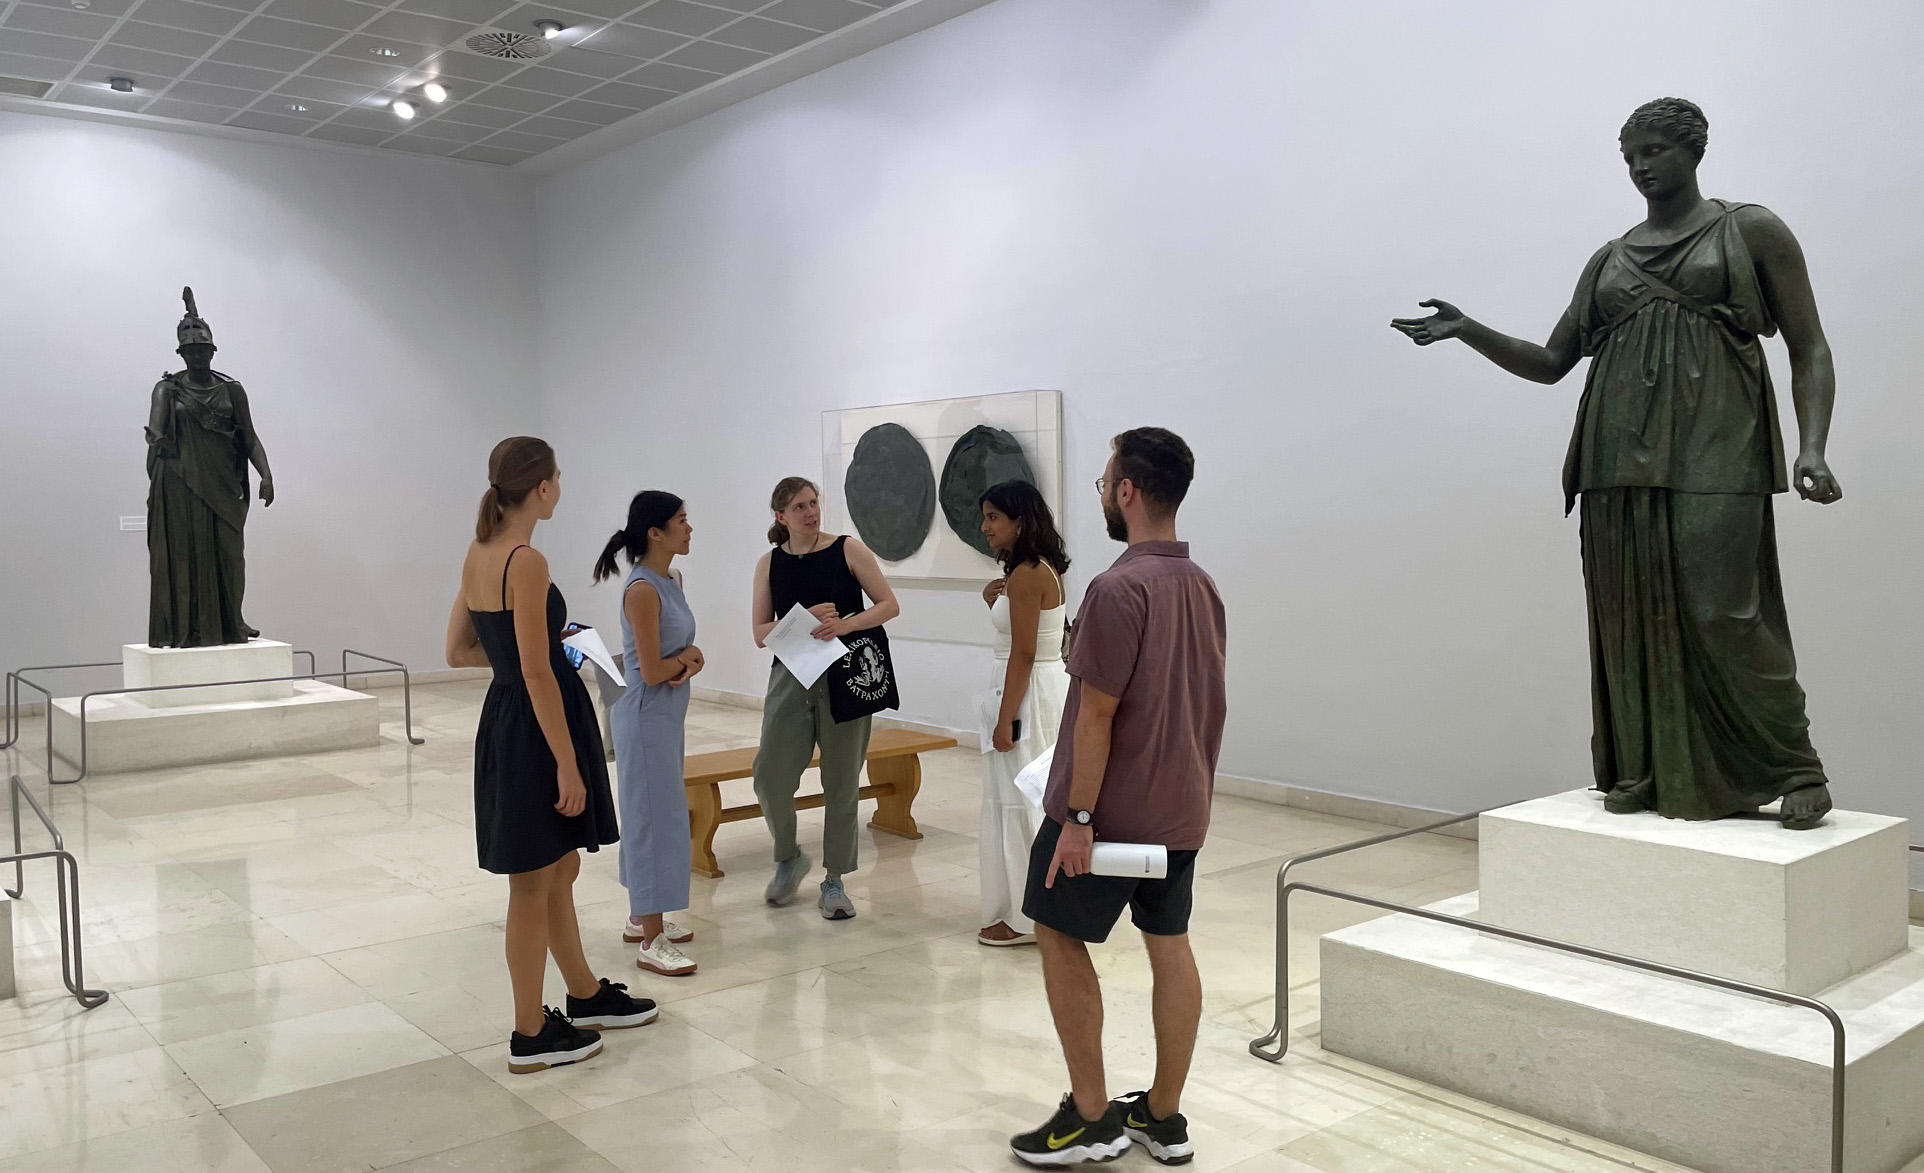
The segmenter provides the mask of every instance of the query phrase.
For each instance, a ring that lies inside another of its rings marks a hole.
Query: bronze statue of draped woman
[[[245,579],[243,533],[250,500],[247,467],[258,470],[260,500],[265,507],[274,501],[274,486],[266,455],[255,430],[246,394],[240,383],[210,368],[216,348],[209,326],[198,314],[191,288],[182,290],[186,311],[177,328],[178,353],[187,365],[184,371],[165,374],[153,390],[146,435],[150,490],[147,515],[151,581],[148,643],[154,647],[177,648],[242,643],[260,634],[241,617]]]
[[[1420,345],[1458,337],[1504,370],[1539,383],[1556,383],[1584,356],[1592,359],[1564,469],[1566,512],[1579,503],[1592,667],[1594,777],[1608,810],[1704,821],[1750,811],[1782,798],[1779,820],[1793,830],[1816,827],[1831,806],[1824,769],[1812,745],[1787,622],[1774,533],[1773,498],[1794,484],[1803,499],[1829,505],[1843,495],[1824,457],[1834,398],[1834,370],[1799,244],[1780,218],[1758,205],[1702,197],[1695,175],[1707,144],[1707,122],[1698,106],[1679,99],[1659,99],[1635,110],[1619,137],[1631,180],[1647,201],[1648,218],[1595,253],[1583,270],[1573,299],[1544,347],[1501,334],[1442,301],[1424,301],[1434,314],[1391,323]],[[1789,478],[1775,400],[1760,341],[1781,329],[1788,346],[1801,444]]]

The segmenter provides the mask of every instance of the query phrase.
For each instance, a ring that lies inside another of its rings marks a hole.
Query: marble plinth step
[[[1397,914],[1327,934],[1321,946],[1322,1047],[1331,1051],[1710,1173],[1811,1173],[1829,1169],[1832,1030],[1818,1013]],[[1906,949],[1821,995],[1847,1023],[1846,1169],[1853,1173],[1893,1173],[1924,1151],[1924,930],[1912,930]],[[1455,916],[1478,916],[1475,893],[1430,906]]]
[[[87,705],[87,771],[89,775],[374,745],[379,741],[379,709],[376,697],[317,681],[295,681],[288,698],[152,708],[129,697],[105,696],[93,698]],[[51,711],[55,754],[73,766],[80,762],[79,698],[55,699]]]
[[[293,681],[234,685],[219,682],[257,680],[294,675],[292,645],[278,641],[254,639],[245,643],[188,648],[155,648],[145,644],[123,645],[123,687],[132,688],[207,684],[207,688],[172,688],[168,691],[143,693],[130,698],[151,708],[168,708],[234,701],[267,701],[285,699],[293,696]]]
[[[1790,832],[1767,815],[1700,822],[1669,820],[1650,812],[1618,816],[1603,810],[1601,792],[1578,790],[1502,808],[1479,817],[1480,918],[1494,924],[1796,993],[1814,994],[1904,950],[1908,918],[1908,820],[1853,811],[1834,810],[1817,829]]]

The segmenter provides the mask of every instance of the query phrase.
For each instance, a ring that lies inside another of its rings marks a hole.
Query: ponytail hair
[[[631,567],[639,558],[626,528],[613,533],[593,567],[592,580],[597,583],[618,573],[617,553],[626,552]]]
[[[649,549],[649,531],[666,527],[684,507],[683,499],[671,493],[647,489],[635,495],[629,507],[626,526],[615,532],[604,548],[594,567],[593,581],[599,582],[618,573],[617,554],[625,554],[630,567],[642,561]]]
[[[553,479],[558,469],[553,449],[545,441],[529,436],[512,436],[498,443],[491,452],[488,464],[489,486],[481,498],[476,523],[476,541],[485,542],[492,538],[509,510],[519,506],[543,482]]]
[[[813,482],[803,477],[787,477],[778,483],[771,497],[770,507],[772,512],[780,515],[805,490],[813,490],[819,495],[820,490]],[[781,545],[786,543],[790,536],[788,528],[778,519],[772,524],[767,536],[770,545]]]

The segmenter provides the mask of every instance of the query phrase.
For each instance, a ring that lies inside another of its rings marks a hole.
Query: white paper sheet
[[[563,639],[563,643],[580,651],[623,687],[626,687],[625,674],[610,653],[596,629],[587,627]]]
[[[1015,780],[1016,787],[1039,813],[1042,809],[1056,746],[1052,744],[1019,772]]]
[[[779,621],[763,642],[771,650],[805,689],[811,687],[829,667],[848,654],[848,647],[838,638],[824,641],[815,639],[811,633],[821,625],[819,620],[799,604],[795,604]]]

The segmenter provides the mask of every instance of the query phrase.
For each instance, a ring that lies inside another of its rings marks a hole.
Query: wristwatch
[[[1077,825],[1084,826],[1091,825],[1093,817],[1091,812],[1087,810],[1070,808],[1067,812],[1068,819]]]

